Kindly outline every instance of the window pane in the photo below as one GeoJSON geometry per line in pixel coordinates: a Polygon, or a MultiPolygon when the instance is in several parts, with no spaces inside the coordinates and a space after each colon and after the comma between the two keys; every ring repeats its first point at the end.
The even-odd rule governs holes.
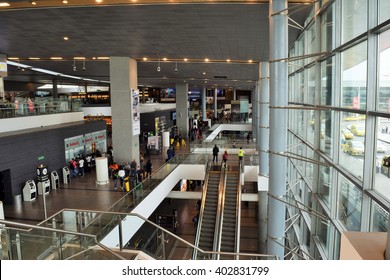
{"type": "Polygon", "coordinates": [[[378,92],[378,102],[377,109],[386,112],[390,112],[390,71],[389,67],[390,63],[390,30],[382,33],[379,37],[379,48],[380,52],[379,57],[379,70],[378,87],[379,85],[378,92]]]}
{"type": "MultiPolygon", "coordinates": [[[[316,221],[316,234],[323,245],[327,255],[328,255],[329,246],[330,240],[330,222],[326,220],[323,220],[319,218],[317,218],[316,221]]],[[[327,216],[327,214],[322,207],[318,204],[317,211],[322,214],[322,215],[327,216]]]]}
{"type": "MultiPolygon", "coordinates": [[[[316,45],[316,37],[315,28],[315,24],[311,24],[313,25],[306,31],[307,45],[307,54],[312,54],[317,52],[316,45]]],[[[306,64],[307,62],[307,64],[315,60],[315,57],[310,57],[312,58],[307,58],[306,64]]]]}
{"type": "Polygon", "coordinates": [[[315,92],[316,86],[315,88],[316,74],[315,67],[313,66],[314,67],[310,67],[307,73],[308,73],[308,99],[306,102],[309,104],[315,104],[315,92]]]}
{"type": "Polygon", "coordinates": [[[320,128],[320,149],[324,152],[330,156],[332,156],[333,146],[333,134],[332,130],[333,116],[333,112],[326,111],[322,111],[321,113],[320,128]]]}
{"type": "Polygon", "coordinates": [[[307,139],[310,143],[314,144],[314,134],[315,118],[314,111],[312,110],[307,110],[307,116],[308,114],[307,120],[308,118],[307,135],[307,139]]]}
{"type": "Polygon", "coordinates": [[[358,178],[362,180],[363,178],[364,152],[365,154],[365,115],[350,113],[343,112],[341,115],[340,129],[341,127],[340,136],[340,157],[339,161],[340,165],[345,168],[358,178]]]}
{"type": "Polygon", "coordinates": [[[324,13],[322,16],[321,21],[321,34],[322,38],[321,43],[321,51],[330,51],[334,49],[334,34],[335,36],[334,30],[335,26],[334,17],[334,13],[333,4],[328,7],[328,8],[324,13]]]}
{"type": "Polygon", "coordinates": [[[389,201],[390,201],[390,172],[389,174],[390,168],[390,119],[378,117],[377,120],[377,131],[376,156],[375,173],[374,186],[374,190],[389,201]]]}
{"type": "Polygon", "coordinates": [[[359,35],[367,30],[367,10],[368,12],[367,4],[367,0],[360,0],[346,1],[342,1],[342,42],[344,43],[359,35]]]}
{"type": "Polygon", "coordinates": [[[376,232],[387,232],[388,230],[389,213],[383,208],[376,203],[374,201],[373,205],[372,222],[371,231],[376,232]]]}
{"type": "Polygon", "coordinates": [[[335,70],[334,63],[334,57],[331,57],[321,63],[321,97],[320,104],[323,105],[329,105],[329,106],[333,105],[333,86],[334,68],[335,70]]]}
{"type": "Polygon", "coordinates": [[[321,196],[328,206],[329,206],[332,187],[332,168],[328,166],[329,167],[323,166],[319,166],[319,179],[318,192],[320,196],[321,196]]]}
{"type": "Polygon", "coordinates": [[[390,19],[390,1],[388,0],[379,0],[379,23],[381,23],[389,19],[390,19]]]}
{"type": "Polygon", "coordinates": [[[347,50],[342,53],[342,96],[341,105],[342,107],[358,109],[366,109],[366,86],[367,64],[367,45],[366,41],[347,50]]]}
{"type": "Polygon", "coordinates": [[[361,215],[361,208],[362,194],[360,190],[351,182],[344,177],[340,175],[337,212],[337,216],[341,223],[343,223],[347,230],[352,231],[360,231],[361,215]]]}

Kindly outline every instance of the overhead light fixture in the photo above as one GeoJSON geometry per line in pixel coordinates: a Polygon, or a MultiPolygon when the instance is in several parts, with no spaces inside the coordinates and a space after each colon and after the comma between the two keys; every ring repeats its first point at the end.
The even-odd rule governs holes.
{"type": "Polygon", "coordinates": [[[205,58],[205,62],[209,62],[209,59],[207,58],[205,58]]]}
{"type": "Polygon", "coordinates": [[[156,72],[160,72],[161,70],[160,63],[160,59],[158,59],[158,65],[156,70],[158,71],[156,72]]]}
{"type": "Polygon", "coordinates": [[[97,4],[98,3],[102,3],[104,1],[102,0],[95,0],[97,4]]]}
{"type": "Polygon", "coordinates": [[[62,3],[64,4],[68,4],[68,1],[67,0],[63,0],[62,3]]]}
{"type": "Polygon", "coordinates": [[[254,61],[250,59],[250,60],[247,61],[250,63],[252,63],[254,61]]]}
{"type": "Polygon", "coordinates": [[[97,57],[98,60],[107,60],[110,58],[108,57],[97,57]]]}
{"type": "Polygon", "coordinates": [[[84,60],[87,58],[83,57],[73,57],[73,59],[78,60],[84,60]]]}
{"type": "Polygon", "coordinates": [[[189,60],[186,58],[184,58],[184,61],[187,62],[189,60]]]}
{"type": "Polygon", "coordinates": [[[32,5],[36,5],[37,3],[34,1],[31,2],[32,5]]]}
{"type": "Polygon", "coordinates": [[[8,7],[11,5],[9,3],[5,2],[0,2],[0,7],[8,7]]]}
{"type": "Polygon", "coordinates": [[[206,75],[206,72],[203,72],[203,75],[206,75]]]}
{"type": "Polygon", "coordinates": [[[229,62],[232,60],[228,59],[225,61],[229,62]]]}
{"type": "Polygon", "coordinates": [[[143,57],[143,61],[147,61],[147,58],[145,57],[143,57]]]}
{"type": "Polygon", "coordinates": [[[65,36],[62,38],[66,41],[69,40],[69,37],[65,36]]]}
{"type": "Polygon", "coordinates": [[[64,58],[60,57],[50,57],[51,60],[61,60],[64,58]]]}
{"type": "Polygon", "coordinates": [[[8,57],[9,60],[18,60],[19,63],[19,57],[8,57]]]}
{"type": "Polygon", "coordinates": [[[176,62],[176,63],[174,71],[176,74],[178,72],[177,61],[176,62]]]}
{"type": "Polygon", "coordinates": [[[165,61],[167,61],[167,58],[165,57],[162,59],[165,61]]]}
{"type": "Polygon", "coordinates": [[[29,57],[30,60],[40,60],[40,58],[38,57],[29,57]]]}

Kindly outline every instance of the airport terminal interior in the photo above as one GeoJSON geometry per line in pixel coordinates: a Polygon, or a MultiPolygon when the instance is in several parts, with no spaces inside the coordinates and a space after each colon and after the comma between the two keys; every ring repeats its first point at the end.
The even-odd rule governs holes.
{"type": "Polygon", "coordinates": [[[0,132],[1,260],[127,260],[144,259],[169,260],[390,260],[390,30],[390,0],[306,0],[206,1],[103,1],[86,0],[64,1],[0,1],[0,132]]]}

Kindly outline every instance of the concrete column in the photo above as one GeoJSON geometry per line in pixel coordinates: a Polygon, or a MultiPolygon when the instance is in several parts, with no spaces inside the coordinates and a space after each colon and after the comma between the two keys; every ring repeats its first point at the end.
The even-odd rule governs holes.
{"type": "Polygon", "coordinates": [[[269,62],[261,62],[259,66],[259,89],[258,102],[259,130],[258,134],[259,136],[258,145],[260,161],[259,162],[259,174],[260,178],[259,183],[263,184],[259,188],[259,249],[259,253],[267,253],[267,233],[268,211],[267,213],[268,205],[268,198],[269,182],[268,178],[269,174],[269,154],[265,151],[269,150],[269,98],[269,62]]]}
{"type": "MultiPolygon", "coordinates": [[[[285,217],[286,207],[284,203],[272,198],[272,196],[284,200],[286,185],[286,169],[287,161],[285,157],[273,154],[273,153],[284,152],[287,147],[287,115],[285,109],[270,109],[270,129],[269,146],[271,151],[269,163],[269,189],[268,210],[268,225],[267,252],[282,259],[284,258],[285,224],[285,217]]],[[[286,13],[272,15],[275,13],[287,9],[287,0],[271,0],[269,6],[270,32],[270,61],[288,57],[288,29],[286,13]]],[[[287,62],[283,61],[270,63],[270,93],[270,106],[287,106],[288,96],[288,75],[287,62]]]]}
{"type": "Polygon", "coordinates": [[[217,94],[218,88],[215,88],[214,93],[214,117],[216,118],[218,117],[217,106],[217,94]]]}
{"type": "Polygon", "coordinates": [[[237,100],[236,91],[236,89],[234,89],[233,92],[233,100],[237,100]]]}
{"type": "Polygon", "coordinates": [[[58,97],[58,82],[57,78],[54,78],[52,81],[52,94],[53,98],[57,99],[58,97]]]}
{"type": "Polygon", "coordinates": [[[207,117],[206,110],[207,112],[206,104],[206,100],[207,102],[206,97],[206,87],[203,87],[202,92],[202,100],[201,98],[202,102],[202,120],[205,120],[207,117]]]}
{"type": "Polygon", "coordinates": [[[176,84],[176,113],[177,111],[176,118],[177,116],[176,122],[179,132],[183,138],[187,138],[188,136],[189,130],[188,107],[188,85],[189,84],[186,83],[182,84],[176,84]]]}
{"type": "Polygon", "coordinates": [[[134,135],[133,105],[132,90],[137,90],[138,86],[137,77],[137,64],[136,60],[126,57],[110,57],[109,67],[110,71],[111,100],[112,116],[112,133],[113,153],[114,159],[119,165],[135,159],[139,165],[139,157],[140,153],[139,148],[139,134],[134,135]]]}

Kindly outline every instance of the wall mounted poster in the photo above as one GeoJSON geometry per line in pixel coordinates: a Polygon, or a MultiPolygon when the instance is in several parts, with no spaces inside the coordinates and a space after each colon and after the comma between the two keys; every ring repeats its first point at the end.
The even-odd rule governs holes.
{"type": "Polygon", "coordinates": [[[138,88],[137,90],[132,89],[132,112],[133,130],[133,136],[141,134],[140,133],[140,115],[139,96],[139,92],[138,88]]]}

